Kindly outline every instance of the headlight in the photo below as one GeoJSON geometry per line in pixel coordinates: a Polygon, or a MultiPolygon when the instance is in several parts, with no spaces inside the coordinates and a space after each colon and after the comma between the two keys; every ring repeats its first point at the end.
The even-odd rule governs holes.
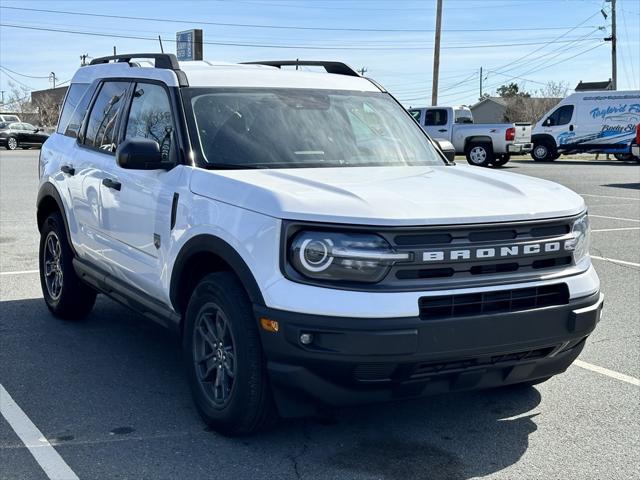
{"type": "Polygon", "coordinates": [[[309,278],[337,281],[377,283],[384,278],[393,264],[410,259],[410,253],[399,253],[394,251],[386,240],[376,235],[370,234],[328,232],[319,231],[304,231],[297,234],[291,243],[288,255],[290,263],[297,272],[309,278]]]}
{"type": "Polygon", "coordinates": [[[576,263],[588,254],[589,250],[590,236],[590,229],[588,215],[584,214],[575,221],[572,226],[572,232],[573,238],[566,241],[565,246],[566,250],[573,250],[574,254],[574,259],[576,263]]]}

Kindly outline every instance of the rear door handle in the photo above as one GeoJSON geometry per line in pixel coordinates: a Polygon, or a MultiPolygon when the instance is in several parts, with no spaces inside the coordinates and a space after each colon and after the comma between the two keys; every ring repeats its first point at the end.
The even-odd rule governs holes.
{"type": "Polygon", "coordinates": [[[75,173],[75,169],[69,165],[64,165],[61,167],[61,171],[66,174],[70,176],[73,176],[75,173]]]}
{"type": "Polygon", "coordinates": [[[102,185],[115,190],[120,191],[122,186],[120,182],[107,178],[106,178],[102,180],[102,185]]]}

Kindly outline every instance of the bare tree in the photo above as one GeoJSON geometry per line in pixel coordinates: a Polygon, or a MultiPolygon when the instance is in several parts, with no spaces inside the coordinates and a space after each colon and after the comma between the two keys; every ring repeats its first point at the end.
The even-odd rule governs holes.
{"type": "Polygon", "coordinates": [[[9,81],[9,91],[5,102],[2,107],[5,111],[17,112],[21,114],[26,113],[32,113],[34,110],[30,100],[30,90],[26,87],[9,81]]]}
{"type": "Polygon", "coordinates": [[[521,92],[514,95],[506,96],[507,108],[505,112],[505,121],[510,122],[526,122],[534,124],[541,119],[543,115],[559,103],[560,100],[566,96],[569,90],[568,82],[558,82],[550,81],[542,88],[531,93],[526,93],[522,96],[521,92]]]}

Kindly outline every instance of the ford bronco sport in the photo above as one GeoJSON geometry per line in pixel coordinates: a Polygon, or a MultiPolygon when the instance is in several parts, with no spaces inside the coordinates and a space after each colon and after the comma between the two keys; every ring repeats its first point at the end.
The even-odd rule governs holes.
{"type": "Polygon", "coordinates": [[[442,392],[540,382],[565,370],[576,358],[599,320],[603,298],[588,252],[589,226],[584,199],[566,188],[548,181],[449,162],[406,110],[380,86],[338,62],[260,62],[256,64],[180,63],[170,54],[129,54],[95,59],[73,76],[56,129],[40,152],[37,218],[40,233],[40,276],[45,302],[55,316],[71,320],[86,317],[100,292],[177,332],[182,340],[186,367],[196,406],[206,422],[221,432],[232,435],[252,433],[279,417],[309,415],[324,407],[406,398],[442,392]],[[323,67],[327,73],[283,68],[292,65],[323,67]]]}

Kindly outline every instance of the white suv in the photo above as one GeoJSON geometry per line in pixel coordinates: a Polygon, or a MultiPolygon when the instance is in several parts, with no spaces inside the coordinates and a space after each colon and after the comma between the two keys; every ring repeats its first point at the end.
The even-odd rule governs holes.
{"type": "Polygon", "coordinates": [[[576,358],[599,319],[603,300],[588,253],[589,229],[584,200],[566,188],[544,180],[451,163],[396,100],[379,85],[337,62],[262,62],[258,64],[217,64],[204,61],[179,64],[172,54],[134,54],[96,59],[73,76],[56,131],[42,147],[37,211],[42,291],[50,311],[58,317],[76,319],[87,316],[99,291],[180,333],[195,402],[205,421],[226,434],[249,434],[278,417],[308,415],[322,407],[404,398],[441,392],[540,381],[565,370],[576,358]],[[321,66],[327,73],[281,69],[288,65],[321,66]]]}

